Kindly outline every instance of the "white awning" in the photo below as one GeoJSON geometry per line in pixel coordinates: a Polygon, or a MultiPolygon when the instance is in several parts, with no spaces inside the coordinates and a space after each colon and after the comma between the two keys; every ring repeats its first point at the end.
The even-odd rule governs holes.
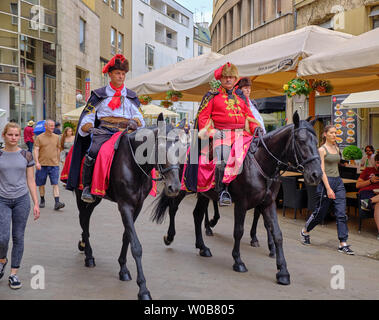
{"type": "Polygon", "coordinates": [[[376,91],[370,91],[355,93],[350,94],[342,103],[342,106],[346,108],[372,108],[379,107],[379,90],[374,90],[376,91]]]}
{"type": "Polygon", "coordinates": [[[379,6],[375,6],[377,7],[373,7],[369,16],[370,17],[379,16],[379,6]]]}
{"type": "Polygon", "coordinates": [[[0,109],[0,117],[2,117],[6,115],[6,110],[2,109],[0,109]]]}

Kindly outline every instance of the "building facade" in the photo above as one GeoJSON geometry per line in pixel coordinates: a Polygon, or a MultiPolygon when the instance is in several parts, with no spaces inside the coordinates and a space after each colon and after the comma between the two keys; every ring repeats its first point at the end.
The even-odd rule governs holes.
{"type": "Polygon", "coordinates": [[[227,54],[238,49],[253,43],[295,30],[294,29],[293,10],[293,4],[292,0],[213,0],[213,19],[210,27],[210,31],[212,40],[212,51],[223,54],[227,54]]]}
{"type": "MultiPolygon", "coordinates": [[[[131,61],[132,61],[131,76],[134,78],[144,73],[164,67],[184,60],[193,57],[193,13],[173,0],[132,0],[132,17],[133,22],[132,39],[133,43],[131,61]]],[[[190,117],[193,112],[193,102],[175,102],[173,108],[180,115],[180,119],[190,117]]],[[[159,104],[159,102],[154,103],[159,104]]]]}
{"type": "Polygon", "coordinates": [[[194,28],[194,33],[193,37],[194,41],[193,40],[194,44],[193,49],[194,47],[193,55],[194,57],[199,56],[203,54],[210,53],[212,50],[211,43],[211,39],[209,29],[209,23],[205,22],[201,23],[195,23],[194,28]]]}
{"type": "MultiPolygon", "coordinates": [[[[353,0],[349,1],[339,0],[295,0],[295,27],[298,29],[308,25],[318,25],[329,29],[354,35],[359,35],[375,28],[379,28],[379,1],[371,0],[353,0]]],[[[358,138],[357,145],[362,148],[366,145],[371,144],[377,149],[379,146],[379,133],[378,129],[379,123],[379,112],[378,108],[363,108],[358,110],[359,119],[358,124],[358,138]]],[[[320,96],[316,98],[315,113],[321,116],[324,120],[319,131],[322,132],[322,127],[331,122],[332,96],[320,96]]]]}

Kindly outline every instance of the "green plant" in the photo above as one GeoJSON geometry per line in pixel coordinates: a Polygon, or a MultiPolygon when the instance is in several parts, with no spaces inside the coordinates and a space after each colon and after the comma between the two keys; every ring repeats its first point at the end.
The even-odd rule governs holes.
{"type": "Polygon", "coordinates": [[[150,96],[146,95],[142,95],[138,97],[140,102],[145,105],[150,103],[152,100],[152,98],[150,96]]]}
{"type": "Polygon", "coordinates": [[[331,81],[325,80],[317,80],[312,84],[312,88],[320,93],[330,93],[333,91],[333,87],[330,82],[331,81]]]}
{"type": "Polygon", "coordinates": [[[216,79],[212,80],[209,84],[212,90],[213,89],[218,89],[221,85],[221,81],[219,80],[214,80],[216,79]]]}
{"type": "Polygon", "coordinates": [[[167,108],[173,105],[173,102],[166,100],[162,100],[164,101],[161,101],[160,105],[166,108],[167,108]]]}
{"type": "Polygon", "coordinates": [[[288,83],[283,86],[284,93],[289,97],[293,97],[296,95],[303,95],[308,96],[313,89],[312,88],[307,80],[299,78],[291,79],[288,83]]]}
{"type": "Polygon", "coordinates": [[[362,151],[358,147],[354,145],[349,145],[351,146],[348,146],[343,149],[343,153],[342,153],[345,160],[360,160],[362,157],[362,151]]]}
{"type": "Polygon", "coordinates": [[[170,90],[166,92],[166,99],[169,100],[173,101],[177,101],[181,98],[183,97],[182,93],[179,91],[170,90]]]}
{"type": "Polygon", "coordinates": [[[71,122],[68,121],[64,123],[63,126],[63,132],[65,128],[70,127],[74,130],[75,130],[75,124],[74,124],[71,122]]]}

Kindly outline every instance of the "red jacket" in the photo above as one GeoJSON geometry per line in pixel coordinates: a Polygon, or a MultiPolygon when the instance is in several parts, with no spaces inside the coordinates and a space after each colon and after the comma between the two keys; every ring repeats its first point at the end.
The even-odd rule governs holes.
{"type": "MultiPolygon", "coordinates": [[[[226,91],[222,86],[218,90],[219,94],[215,95],[200,112],[198,118],[199,130],[203,129],[208,123],[212,119],[215,129],[225,130],[229,129],[244,129],[245,127],[246,119],[254,120],[255,119],[250,109],[242,98],[236,94],[236,88],[234,88],[232,92],[234,99],[229,99],[226,91]]],[[[249,122],[250,133],[252,134],[257,126],[256,122],[249,122]]]]}
{"type": "Polygon", "coordinates": [[[25,143],[30,142],[34,142],[33,137],[34,133],[33,130],[34,130],[32,126],[28,126],[24,128],[24,141],[25,143]]]}

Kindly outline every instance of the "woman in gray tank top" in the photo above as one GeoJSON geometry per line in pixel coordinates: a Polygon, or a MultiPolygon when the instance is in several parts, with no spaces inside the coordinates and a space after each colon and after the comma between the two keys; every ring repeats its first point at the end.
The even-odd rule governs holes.
{"type": "Polygon", "coordinates": [[[339,243],[338,251],[346,254],[353,255],[354,251],[347,245],[348,233],[346,209],[346,193],[343,182],[339,174],[338,166],[341,160],[341,157],[339,149],[336,143],[336,127],[332,125],[329,125],[325,127],[323,135],[324,143],[319,149],[323,174],[322,181],[317,187],[316,196],[316,208],[307,221],[305,226],[301,231],[302,242],[305,246],[310,244],[310,237],[309,232],[324,219],[332,202],[334,203],[335,213],[339,243]]]}
{"type": "Polygon", "coordinates": [[[21,283],[17,275],[21,262],[24,250],[24,237],[25,229],[30,211],[30,205],[29,190],[34,203],[33,212],[35,220],[39,218],[40,213],[39,208],[36,185],[34,178],[34,161],[31,153],[18,147],[18,144],[21,137],[21,128],[15,123],[8,123],[5,127],[2,136],[5,142],[5,148],[0,150],[0,280],[3,276],[5,267],[8,261],[7,256],[11,230],[13,243],[11,257],[11,271],[8,280],[10,288],[15,289],[21,288],[21,283]]]}

